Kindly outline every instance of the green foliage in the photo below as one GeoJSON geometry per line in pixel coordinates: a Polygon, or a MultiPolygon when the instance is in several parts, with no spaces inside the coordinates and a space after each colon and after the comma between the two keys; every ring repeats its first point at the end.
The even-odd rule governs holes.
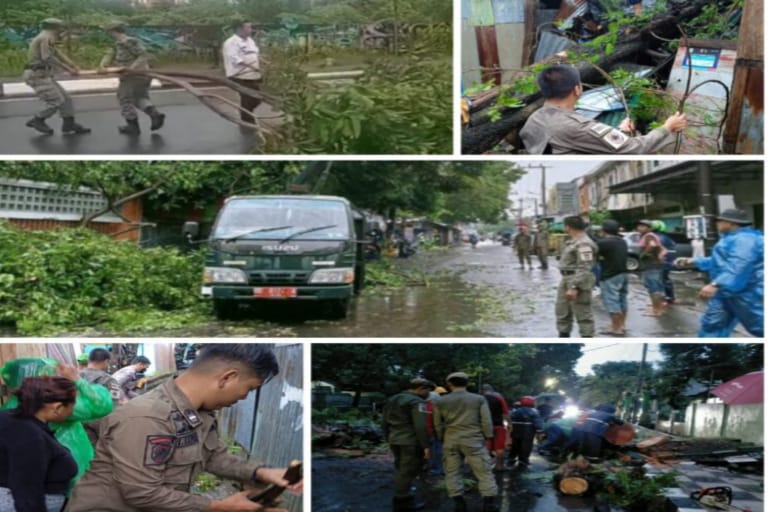
{"type": "MultiPolygon", "coordinates": [[[[412,280],[409,276],[396,268],[390,261],[382,260],[383,261],[369,263],[366,267],[366,274],[365,276],[366,286],[382,287],[387,288],[402,288],[408,285],[412,280]]],[[[374,292],[379,294],[379,291],[374,292]]]]}
{"type": "Polygon", "coordinates": [[[665,508],[665,499],[663,495],[664,490],[677,485],[676,473],[663,473],[652,476],[645,476],[641,470],[626,471],[622,469],[605,473],[605,482],[606,490],[603,494],[609,503],[624,510],[643,512],[663,512],[665,508]]]}
{"type": "Polygon", "coordinates": [[[208,473],[200,473],[194,483],[192,491],[197,494],[205,493],[214,489],[218,487],[222,483],[220,479],[216,476],[212,474],[208,473]]]}
{"type": "MultiPolygon", "coordinates": [[[[619,402],[624,391],[630,390],[634,392],[641,364],[637,361],[613,361],[592,366],[593,375],[588,375],[582,379],[579,391],[579,402],[585,405],[595,406],[601,403],[608,403],[615,404],[619,402]]],[[[646,364],[646,382],[653,382],[653,369],[646,364]]]]}
{"type": "Polygon", "coordinates": [[[743,7],[743,0],[736,0],[727,4],[723,2],[714,2],[703,7],[700,15],[686,24],[684,28],[689,36],[696,39],[711,39],[734,40],[738,37],[738,25],[733,16],[735,10],[743,7]]]}
{"type": "Polygon", "coordinates": [[[135,244],[117,241],[84,229],[34,232],[22,231],[5,224],[0,224],[0,322],[14,325],[20,335],[47,335],[94,324],[109,325],[113,321],[123,328],[126,318],[143,323],[143,313],[187,311],[200,307],[198,292],[203,261],[201,253],[183,255],[174,250],[158,249],[141,250],[135,244]]]}
{"type": "Polygon", "coordinates": [[[320,409],[312,409],[312,420],[313,424],[326,424],[339,423],[351,426],[379,426],[379,422],[368,413],[360,409],[351,409],[344,411],[334,407],[320,409]]]}
{"type": "Polygon", "coordinates": [[[282,131],[282,140],[272,141],[268,151],[320,154],[446,154],[452,151],[451,65],[448,58],[435,58],[422,51],[415,51],[406,56],[394,57],[383,54],[378,56],[365,67],[365,77],[351,84],[339,84],[329,87],[307,79],[299,61],[289,62],[290,56],[273,55],[273,60],[281,62],[281,66],[266,73],[265,89],[280,98],[288,120],[282,131]]]}
{"type": "Polygon", "coordinates": [[[543,344],[398,344],[382,345],[316,344],[313,348],[312,369],[313,379],[332,382],[345,391],[382,391],[391,395],[400,391],[405,382],[419,373],[441,385],[445,376],[454,371],[463,371],[469,374],[475,387],[479,381],[493,384],[495,388],[507,397],[515,397],[527,394],[536,394],[543,390],[545,378],[552,376],[565,383],[573,378],[573,368],[581,353],[581,345],[543,344]]]}

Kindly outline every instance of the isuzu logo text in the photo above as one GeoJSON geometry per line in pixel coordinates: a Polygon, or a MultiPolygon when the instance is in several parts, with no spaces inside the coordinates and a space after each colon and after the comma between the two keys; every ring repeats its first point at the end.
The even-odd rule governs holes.
{"type": "Polygon", "coordinates": [[[260,248],[264,251],[275,252],[296,252],[300,249],[298,245],[265,245],[260,248]]]}

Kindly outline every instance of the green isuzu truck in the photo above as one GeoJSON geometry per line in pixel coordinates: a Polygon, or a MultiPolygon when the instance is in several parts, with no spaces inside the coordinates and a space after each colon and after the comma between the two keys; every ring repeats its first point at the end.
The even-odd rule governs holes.
{"type": "MultiPolygon", "coordinates": [[[[242,304],[254,304],[264,301],[320,301],[327,305],[329,314],[332,318],[346,318],[353,295],[363,289],[365,266],[363,243],[366,226],[366,216],[342,197],[326,196],[236,196],[228,198],[218,213],[208,238],[202,289],[203,295],[212,299],[217,318],[234,319],[242,304]]],[[[200,226],[195,222],[186,222],[183,229],[185,236],[191,241],[199,236],[200,226]]]]}

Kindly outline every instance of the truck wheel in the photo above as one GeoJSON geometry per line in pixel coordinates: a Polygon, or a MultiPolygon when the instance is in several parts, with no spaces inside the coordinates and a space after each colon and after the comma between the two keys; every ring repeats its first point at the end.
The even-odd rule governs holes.
{"type": "Polygon", "coordinates": [[[237,320],[239,316],[238,304],[236,301],[222,300],[213,300],[214,311],[217,319],[224,321],[231,320],[237,320]]]}
{"type": "Polygon", "coordinates": [[[339,299],[333,300],[328,303],[329,310],[329,314],[330,318],[337,320],[342,320],[347,318],[349,310],[350,303],[350,299],[348,298],[346,299],[339,299]]]}
{"type": "Polygon", "coordinates": [[[627,270],[631,272],[637,271],[639,268],[639,260],[633,256],[629,256],[627,260],[627,270]]]}

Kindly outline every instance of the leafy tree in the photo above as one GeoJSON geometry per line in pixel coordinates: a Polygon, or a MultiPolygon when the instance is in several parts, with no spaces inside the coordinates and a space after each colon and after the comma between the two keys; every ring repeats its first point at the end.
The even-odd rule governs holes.
{"type": "Polygon", "coordinates": [[[692,379],[710,385],[714,385],[732,379],[749,372],[763,369],[763,344],[726,344],[661,344],[660,348],[665,360],[661,363],[657,380],[658,390],[662,398],[675,408],[680,409],[685,408],[691,397],[684,397],[680,394],[692,379]]]}
{"type": "MultiPolygon", "coordinates": [[[[617,404],[625,391],[635,391],[641,362],[635,361],[614,361],[592,366],[593,375],[589,375],[582,380],[579,392],[579,400],[582,405],[593,407],[601,403],[617,404]]],[[[652,369],[646,364],[646,382],[650,380],[652,369]]]]}

